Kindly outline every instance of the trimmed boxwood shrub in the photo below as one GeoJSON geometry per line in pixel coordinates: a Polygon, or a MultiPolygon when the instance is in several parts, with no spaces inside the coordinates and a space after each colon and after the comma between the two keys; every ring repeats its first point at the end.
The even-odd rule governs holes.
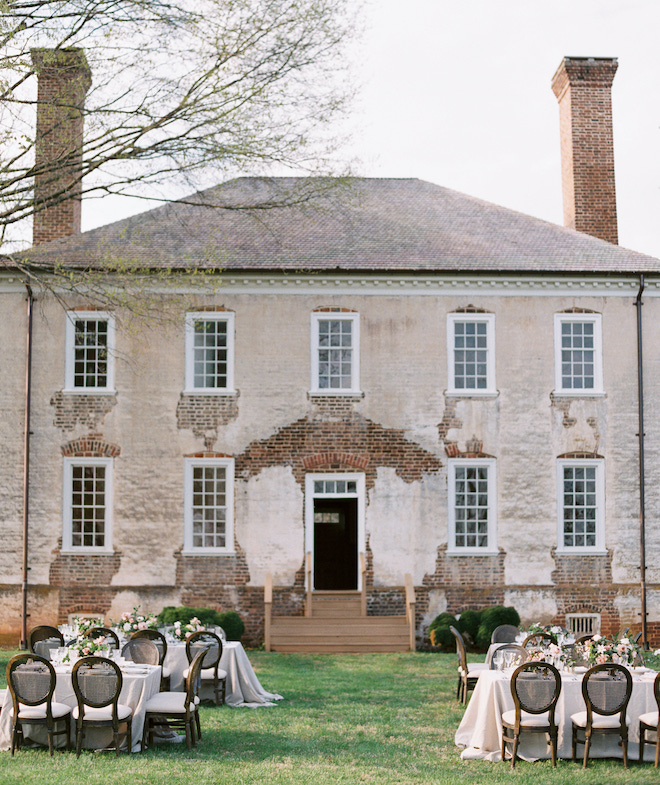
{"type": "Polygon", "coordinates": [[[492,633],[496,627],[505,624],[509,624],[515,626],[519,626],[520,622],[520,617],[517,611],[513,607],[493,606],[482,611],[480,624],[478,629],[476,642],[480,649],[487,650],[490,644],[492,633]]]}
{"type": "Polygon", "coordinates": [[[440,646],[445,649],[450,649],[455,648],[455,643],[454,638],[449,628],[451,626],[456,626],[457,620],[451,613],[440,613],[430,624],[428,630],[428,634],[432,645],[436,646],[440,646]]]}
{"type": "Polygon", "coordinates": [[[242,619],[238,613],[234,611],[226,611],[219,614],[220,621],[217,623],[224,631],[228,642],[229,641],[240,641],[245,629],[245,625],[242,619]]]}
{"type": "Polygon", "coordinates": [[[159,615],[158,620],[161,625],[171,625],[178,620],[183,624],[189,623],[194,616],[206,627],[211,625],[222,627],[228,641],[240,641],[245,629],[244,622],[236,611],[219,612],[209,608],[197,608],[186,606],[166,606],[159,615]]]}
{"type": "Polygon", "coordinates": [[[468,609],[462,612],[456,623],[457,628],[471,646],[476,646],[478,632],[481,621],[482,611],[468,609]]]}

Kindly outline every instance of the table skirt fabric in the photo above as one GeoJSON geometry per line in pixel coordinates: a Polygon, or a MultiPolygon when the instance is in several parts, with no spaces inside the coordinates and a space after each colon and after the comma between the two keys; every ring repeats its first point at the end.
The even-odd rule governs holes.
{"type": "MultiPolygon", "coordinates": [[[[514,707],[510,686],[510,673],[490,670],[481,674],[461,722],[455,734],[455,745],[464,748],[461,757],[465,759],[482,759],[496,761],[501,759],[501,715],[514,707]]],[[[556,711],[556,719],[558,726],[558,757],[566,759],[571,759],[572,730],[571,715],[586,710],[582,694],[582,674],[562,674],[562,688],[556,711]]],[[[634,673],[633,690],[627,713],[631,721],[629,729],[629,758],[634,759],[638,758],[639,716],[657,709],[653,693],[653,683],[656,673],[652,672],[643,674],[634,673]]],[[[522,734],[518,756],[527,760],[550,758],[550,749],[543,734],[522,734]]],[[[594,738],[589,757],[622,757],[622,751],[617,738],[598,735],[594,738]]],[[[655,753],[654,745],[645,745],[645,760],[653,761],[655,753]]],[[[578,746],[578,759],[583,754],[583,746],[578,746]]]]}
{"type": "MultiPolygon", "coordinates": [[[[261,685],[240,642],[232,641],[223,644],[223,653],[218,667],[227,673],[226,695],[225,700],[228,705],[234,707],[250,707],[273,706],[275,701],[281,700],[283,696],[265,691],[261,685]]],[[[168,645],[164,665],[171,670],[171,691],[184,691],[183,672],[189,668],[184,643],[168,645]]],[[[200,696],[203,700],[214,700],[213,685],[211,681],[203,681],[200,696]]]]}
{"type": "MultiPolygon", "coordinates": [[[[145,714],[145,704],[151,697],[159,692],[161,673],[161,666],[149,666],[148,674],[123,673],[123,683],[119,701],[133,710],[132,731],[132,751],[139,753],[145,714]]],[[[65,672],[58,672],[54,700],[59,703],[73,707],[78,706],[73,688],[70,668],[65,672]]],[[[0,716],[0,750],[10,750],[12,725],[10,708],[12,704],[8,689],[0,716]]],[[[112,729],[85,729],[85,748],[104,748],[113,744],[112,729]]],[[[42,726],[34,726],[26,729],[26,735],[34,741],[47,744],[47,732],[42,726]]],[[[72,718],[72,741],[75,741],[75,724],[72,718]]],[[[56,740],[58,744],[64,745],[64,740],[56,740]]]]}

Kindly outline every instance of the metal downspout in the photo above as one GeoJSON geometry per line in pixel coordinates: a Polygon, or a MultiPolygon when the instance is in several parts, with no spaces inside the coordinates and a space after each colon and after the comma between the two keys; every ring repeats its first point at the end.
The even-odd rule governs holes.
{"type": "Polygon", "coordinates": [[[643,372],[642,316],[642,294],[644,290],[644,275],[640,273],[640,286],[635,303],[637,314],[638,381],[639,472],[640,513],[640,592],[641,606],[642,640],[644,649],[648,651],[647,620],[647,603],[645,533],[645,480],[644,419],[643,372]]]}
{"type": "Polygon", "coordinates": [[[29,568],[28,564],[29,504],[30,433],[31,394],[32,380],[32,344],[33,322],[33,307],[34,299],[29,277],[29,275],[25,283],[27,291],[27,329],[25,400],[24,448],[23,491],[23,538],[22,561],[22,595],[21,634],[20,649],[27,650],[27,626],[28,574],[29,568]]]}

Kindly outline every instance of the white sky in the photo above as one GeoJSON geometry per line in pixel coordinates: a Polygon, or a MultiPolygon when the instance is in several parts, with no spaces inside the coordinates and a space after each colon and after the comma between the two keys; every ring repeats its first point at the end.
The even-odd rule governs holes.
{"type": "MultiPolygon", "coordinates": [[[[549,82],[564,56],[618,57],[619,67],[613,86],[614,139],[620,245],[660,258],[660,0],[427,0],[368,0],[366,30],[360,44],[355,73],[360,93],[350,122],[352,141],[345,154],[360,159],[357,174],[380,177],[417,177],[556,223],[562,223],[558,106],[549,82]]],[[[104,220],[88,221],[83,211],[84,229],[146,208],[143,201],[132,207],[126,201],[111,218],[104,209],[104,220]]]]}

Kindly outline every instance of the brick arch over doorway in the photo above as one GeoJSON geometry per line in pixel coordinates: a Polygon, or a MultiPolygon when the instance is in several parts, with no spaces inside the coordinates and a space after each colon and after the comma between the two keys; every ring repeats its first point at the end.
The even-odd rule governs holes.
{"type": "Polygon", "coordinates": [[[349,467],[364,471],[367,489],[373,487],[378,467],[394,468],[397,474],[406,482],[420,481],[425,474],[438,474],[443,464],[437,456],[405,438],[403,429],[388,429],[354,412],[338,420],[322,420],[308,415],[282,428],[268,438],[252,442],[236,459],[236,476],[247,478],[257,475],[263,468],[290,464],[297,482],[304,486],[305,473],[323,468],[343,469],[349,467]]]}

